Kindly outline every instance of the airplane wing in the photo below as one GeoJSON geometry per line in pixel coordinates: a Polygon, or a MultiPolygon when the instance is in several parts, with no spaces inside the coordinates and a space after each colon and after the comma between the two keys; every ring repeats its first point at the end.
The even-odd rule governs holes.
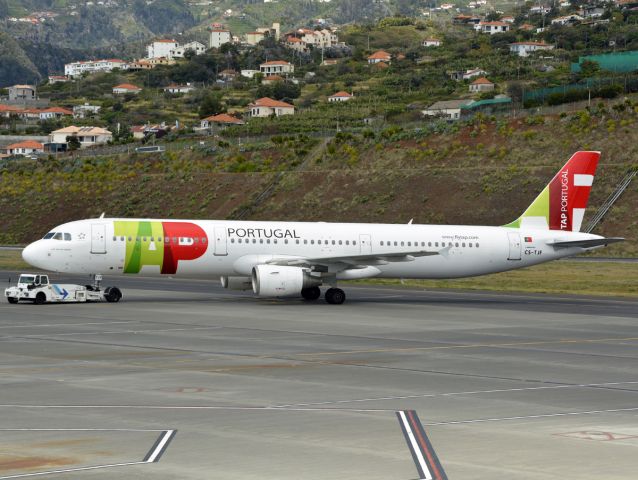
{"type": "Polygon", "coordinates": [[[414,261],[416,257],[439,255],[439,251],[432,251],[418,250],[414,251],[390,253],[332,256],[316,257],[275,257],[266,263],[270,264],[288,266],[325,267],[336,266],[340,266],[344,269],[357,268],[362,268],[366,266],[381,265],[385,265],[392,262],[407,262],[414,261]]]}
{"type": "Polygon", "coordinates": [[[574,247],[587,248],[591,248],[599,246],[606,246],[610,244],[624,241],[625,239],[621,237],[608,237],[610,238],[591,239],[585,240],[563,241],[551,241],[547,244],[559,248],[565,248],[574,247]]]}

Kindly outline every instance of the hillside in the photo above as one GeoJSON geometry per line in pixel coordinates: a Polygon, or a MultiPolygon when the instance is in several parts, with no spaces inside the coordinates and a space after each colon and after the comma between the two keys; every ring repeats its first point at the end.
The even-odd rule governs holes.
{"type": "MultiPolygon", "coordinates": [[[[50,226],[69,220],[98,215],[104,212],[110,216],[201,218],[237,218],[239,212],[247,212],[246,218],[267,219],[407,223],[412,217],[416,223],[504,224],[518,216],[572,153],[579,149],[597,149],[604,152],[590,202],[589,216],[605,199],[629,168],[635,168],[638,155],[638,104],[618,102],[613,108],[602,105],[572,114],[496,120],[480,116],[466,125],[439,124],[430,129],[410,130],[393,127],[377,132],[370,130],[357,134],[341,134],[326,142],[302,136],[280,137],[233,146],[226,142],[193,147],[177,142],[167,144],[169,151],[157,157],[132,154],[114,157],[44,159],[37,162],[15,161],[2,165],[0,184],[0,209],[3,213],[0,229],[0,243],[22,243],[40,237],[50,226]],[[258,204],[254,201],[270,185],[273,193],[258,204]]],[[[635,182],[595,232],[612,236],[638,237],[635,207],[638,202],[638,186],[635,182]]],[[[636,242],[630,242],[605,250],[606,254],[638,254],[636,242]]]]}

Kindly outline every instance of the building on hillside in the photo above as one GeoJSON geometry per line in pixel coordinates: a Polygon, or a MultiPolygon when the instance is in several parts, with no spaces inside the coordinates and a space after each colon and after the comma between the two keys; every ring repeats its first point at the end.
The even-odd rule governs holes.
{"type": "Polygon", "coordinates": [[[265,32],[254,31],[253,32],[249,32],[244,35],[244,41],[247,45],[254,46],[256,45],[263,40],[266,36],[265,32]]]}
{"type": "Polygon", "coordinates": [[[458,81],[469,80],[475,77],[484,76],[488,73],[482,69],[478,68],[469,69],[464,71],[448,71],[447,73],[452,80],[458,81]]]}
{"type": "Polygon", "coordinates": [[[225,82],[231,82],[237,78],[238,74],[239,73],[234,70],[230,69],[226,69],[221,71],[218,75],[219,79],[220,79],[225,82]]]}
{"type": "Polygon", "coordinates": [[[31,140],[24,141],[8,145],[5,147],[0,147],[0,150],[9,155],[29,155],[36,154],[44,152],[44,144],[31,140]]]}
{"type": "Polygon", "coordinates": [[[500,21],[507,23],[512,24],[515,22],[515,17],[513,16],[507,15],[509,16],[502,16],[500,19],[500,21]]]}
{"type": "Polygon", "coordinates": [[[36,87],[31,85],[18,84],[8,87],[8,97],[10,102],[25,102],[23,103],[31,102],[37,100],[36,87]]]}
{"type": "Polygon", "coordinates": [[[287,115],[293,115],[295,110],[295,106],[285,102],[274,100],[265,96],[248,105],[251,117],[263,117],[287,115]]]}
{"type": "Polygon", "coordinates": [[[355,96],[345,91],[339,91],[328,97],[328,102],[345,102],[351,100],[355,96]]]}
{"type": "Polygon", "coordinates": [[[223,45],[232,42],[232,35],[230,31],[223,28],[218,28],[212,27],[210,35],[209,48],[219,48],[223,45]]]}
{"type": "Polygon", "coordinates": [[[141,92],[142,88],[132,84],[124,83],[113,87],[112,91],[114,95],[127,94],[137,94],[141,92]]]}
{"type": "Polygon", "coordinates": [[[421,112],[425,116],[438,116],[446,118],[450,120],[458,120],[461,116],[461,108],[465,105],[472,103],[473,99],[461,99],[457,100],[449,100],[436,102],[421,112]]]}
{"type": "Polygon", "coordinates": [[[167,58],[171,58],[171,50],[176,49],[179,45],[177,41],[173,39],[159,39],[161,40],[156,40],[147,46],[147,58],[158,58],[162,57],[167,58]]]}
{"type": "Polygon", "coordinates": [[[274,61],[268,61],[260,64],[260,72],[265,75],[282,74],[287,74],[294,73],[294,66],[289,62],[281,60],[276,60],[274,61]]]}
{"type": "Polygon", "coordinates": [[[102,59],[98,60],[82,61],[65,64],[64,70],[65,76],[72,78],[78,77],[85,73],[110,72],[116,69],[127,70],[129,65],[124,60],[118,59],[102,59]]]}
{"type": "Polygon", "coordinates": [[[374,64],[383,62],[384,63],[390,63],[392,58],[391,54],[382,50],[378,50],[366,58],[369,64],[374,64]]]}
{"type": "Polygon", "coordinates": [[[180,45],[170,50],[168,58],[183,58],[188,50],[194,53],[194,55],[200,55],[204,54],[206,50],[206,46],[201,43],[196,41],[192,41],[183,45],[180,45]]]}
{"type": "Polygon", "coordinates": [[[56,144],[68,144],[68,137],[76,137],[80,143],[81,148],[84,148],[107,143],[113,140],[112,132],[102,128],[89,126],[85,127],[70,126],[51,132],[49,135],[49,143],[56,144]]]}
{"type": "Polygon", "coordinates": [[[48,79],[49,84],[64,83],[70,81],[69,77],[65,75],[50,75],[49,74],[48,79]]]}
{"type": "Polygon", "coordinates": [[[493,91],[495,88],[495,84],[484,77],[480,77],[472,82],[469,86],[469,91],[473,93],[480,93],[489,91],[493,91]]]}
{"type": "Polygon", "coordinates": [[[260,73],[260,71],[259,70],[247,69],[243,69],[240,71],[240,75],[243,77],[251,79],[255,76],[253,75],[260,73]]]}
{"type": "Polygon", "coordinates": [[[283,82],[284,78],[279,75],[268,75],[262,79],[262,84],[267,85],[269,85],[278,82],[283,82]]]}
{"type": "Polygon", "coordinates": [[[288,36],[285,42],[285,46],[297,52],[304,52],[308,50],[308,45],[302,39],[292,36],[288,36]]]}
{"type": "Polygon", "coordinates": [[[223,113],[220,114],[209,116],[201,120],[199,130],[210,130],[216,127],[220,128],[220,129],[235,125],[244,125],[244,122],[240,119],[228,114],[223,113]]]}
{"type": "Polygon", "coordinates": [[[19,112],[23,110],[22,108],[17,106],[0,104],[0,117],[7,118],[13,117],[17,116],[19,112]]]}
{"type": "Polygon", "coordinates": [[[581,22],[585,19],[579,15],[575,14],[569,14],[569,15],[558,17],[551,20],[551,24],[553,25],[572,26],[581,22]]]}
{"type": "Polygon", "coordinates": [[[338,37],[335,31],[327,29],[314,30],[305,28],[301,28],[292,33],[293,36],[299,39],[307,46],[320,49],[323,48],[329,48],[338,45],[338,37]]]}
{"type": "Polygon", "coordinates": [[[492,21],[490,22],[482,21],[475,25],[475,30],[481,33],[495,34],[500,33],[504,33],[510,31],[511,27],[510,23],[499,21],[492,21]]]}
{"type": "Polygon", "coordinates": [[[422,46],[425,47],[438,47],[441,45],[441,41],[438,39],[434,38],[430,38],[422,41],[422,46]]]}
{"type": "Polygon", "coordinates": [[[73,107],[73,117],[77,119],[82,119],[91,117],[95,115],[98,115],[101,109],[101,106],[93,105],[86,103],[82,105],[78,105],[73,107]]]}
{"type": "Polygon", "coordinates": [[[529,13],[529,14],[534,15],[546,15],[550,13],[551,11],[551,7],[547,5],[535,5],[530,8],[529,13]]]}
{"type": "Polygon", "coordinates": [[[65,116],[69,116],[69,117],[73,116],[73,111],[62,107],[50,107],[39,110],[39,116],[40,120],[44,120],[55,119],[63,118],[65,116]]]}
{"type": "Polygon", "coordinates": [[[185,85],[180,85],[172,83],[162,89],[164,92],[174,94],[186,94],[191,92],[196,89],[190,82],[185,85]]]}
{"type": "Polygon", "coordinates": [[[509,45],[510,51],[511,53],[515,53],[521,57],[526,57],[530,54],[537,51],[542,50],[550,50],[554,49],[554,46],[543,42],[517,42],[509,45]]]}

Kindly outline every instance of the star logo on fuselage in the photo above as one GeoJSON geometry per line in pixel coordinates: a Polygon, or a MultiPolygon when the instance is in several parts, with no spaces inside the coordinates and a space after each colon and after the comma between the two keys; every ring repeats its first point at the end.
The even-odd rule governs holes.
{"type": "Polygon", "coordinates": [[[84,234],[86,233],[80,233],[78,236],[78,237],[80,240],[84,240],[86,235],[84,234]]]}

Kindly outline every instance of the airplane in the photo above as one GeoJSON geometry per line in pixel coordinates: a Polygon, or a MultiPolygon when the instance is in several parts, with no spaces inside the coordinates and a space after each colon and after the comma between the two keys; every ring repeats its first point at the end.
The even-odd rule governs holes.
{"type": "MultiPolygon", "coordinates": [[[[519,218],[504,226],[479,226],[297,222],[104,218],[85,219],[59,225],[23,250],[23,259],[35,267],[49,271],[73,274],[114,275],[156,275],[210,278],[219,277],[224,288],[236,290],[251,290],[260,297],[299,296],[308,301],[317,300],[321,295],[320,286],[327,286],[324,296],[327,304],[342,304],[347,296],[337,285],[340,281],[371,278],[444,279],[475,276],[517,269],[571,256],[624,240],[580,232],[600,153],[595,151],[579,151],[574,154],[519,218]]],[[[122,297],[119,289],[113,287],[110,300],[117,301],[122,297]]]]}

